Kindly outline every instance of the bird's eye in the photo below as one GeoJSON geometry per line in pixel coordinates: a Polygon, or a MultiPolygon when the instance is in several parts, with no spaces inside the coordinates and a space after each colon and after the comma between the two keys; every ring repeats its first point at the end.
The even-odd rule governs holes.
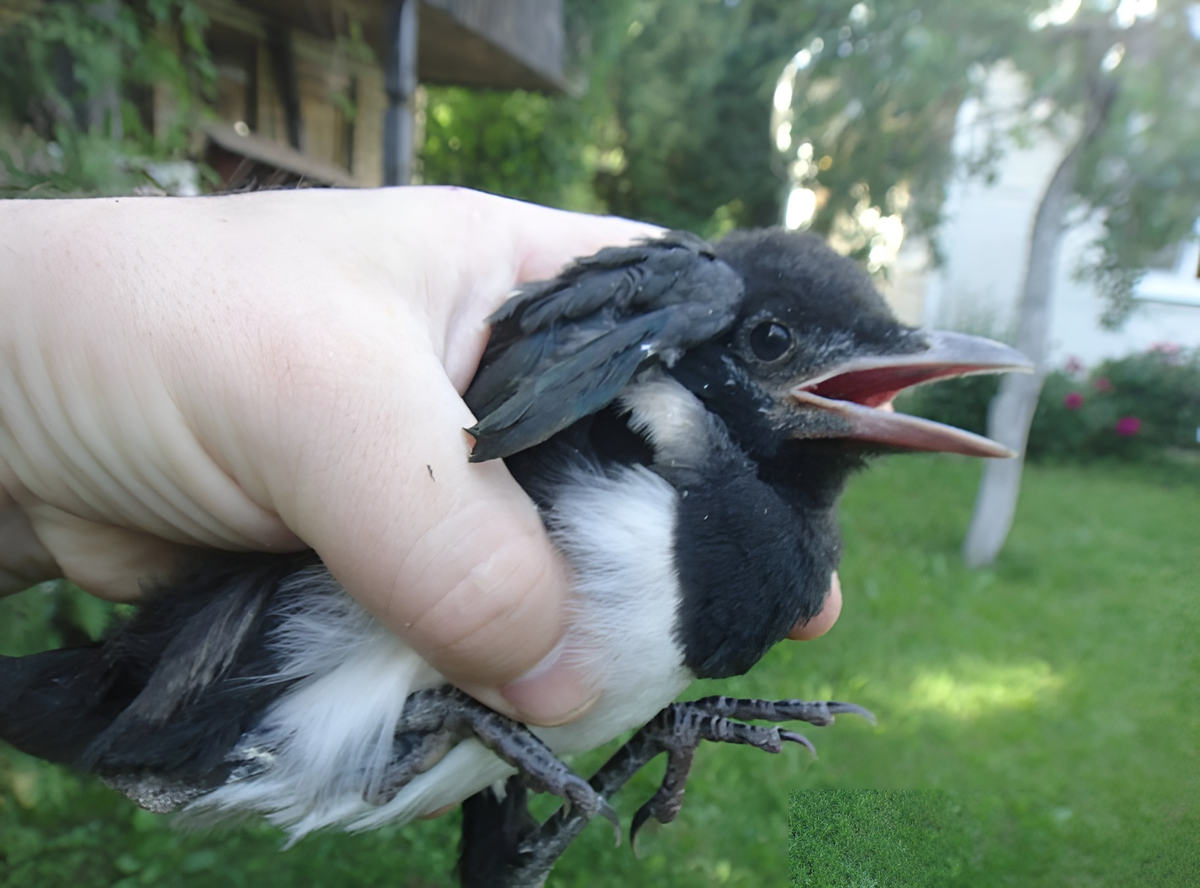
{"type": "Polygon", "coordinates": [[[770,320],[759,323],[751,332],[749,338],[750,347],[757,358],[766,362],[777,360],[789,350],[792,342],[792,334],[788,327],[778,321],[770,320]]]}

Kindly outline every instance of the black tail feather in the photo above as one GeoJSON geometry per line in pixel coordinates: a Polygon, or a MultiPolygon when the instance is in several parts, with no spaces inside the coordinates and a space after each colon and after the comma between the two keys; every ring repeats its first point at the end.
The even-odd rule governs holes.
{"type": "Polygon", "coordinates": [[[16,658],[0,657],[0,738],[33,755],[104,775],[143,771],[200,782],[222,782],[224,756],[284,686],[266,684],[248,689],[249,679],[271,674],[270,652],[261,640],[271,627],[270,606],[282,583],[291,575],[319,563],[313,552],[289,556],[254,554],[210,556],[196,561],[170,582],[153,591],[136,615],[98,644],[16,658]]]}
{"type": "Polygon", "coordinates": [[[461,888],[512,888],[512,866],[520,860],[519,848],[523,840],[533,833],[539,825],[527,808],[528,793],[520,775],[508,779],[502,798],[490,787],[466,799],[462,805],[463,817],[458,867],[461,888]]]}
{"type": "Polygon", "coordinates": [[[22,657],[0,657],[0,738],[24,752],[58,763],[75,764],[91,738],[104,730],[119,710],[115,708],[110,712],[94,704],[97,699],[104,696],[103,656],[99,644],[86,647],[50,651],[22,657]]]}

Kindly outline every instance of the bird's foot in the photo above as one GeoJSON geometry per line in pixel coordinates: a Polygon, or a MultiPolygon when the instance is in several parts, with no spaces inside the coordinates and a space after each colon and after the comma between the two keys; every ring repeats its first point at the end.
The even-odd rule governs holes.
{"type": "MultiPolygon", "coordinates": [[[[838,714],[858,714],[874,723],[872,713],[854,704],[835,702],[773,701],[712,697],[668,706],[618,750],[592,777],[589,784],[601,795],[611,798],[632,776],[663,751],[668,753],[668,768],[658,792],[636,813],[631,830],[631,840],[651,816],[666,824],[679,812],[690,766],[697,747],[702,740],[748,744],[772,752],[780,752],[787,741],[813,748],[801,735],[775,727],[744,724],[741,720],[774,721],[802,721],[819,726],[830,725],[838,714]]],[[[585,817],[562,809],[539,826],[530,822],[519,778],[510,779],[507,796],[502,800],[486,797],[488,791],[464,803],[463,885],[472,888],[531,888],[542,885],[559,857],[588,822],[585,817]],[[486,878],[467,878],[467,873],[488,873],[486,878]],[[468,841],[467,821],[471,824],[473,840],[468,841]],[[503,835],[503,841],[485,839],[503,835]]]]}
{"type": "Polygon", "coordinates": [[[666,772],[658,790],[634,815],[630,832],[631,841],[635,841],[638,831],[651,817],[664,824],[674,820],[680,809],[695,750],[702,741],[743,744],[774,753],[781,752],[786,742],[803,745],[815,757],[815,749],[810,741],[801,734],[776,727],[746,724],[743,720],[774,721],[803,721],[820,727],[832,724],[837,714],[858,714],[874,724],[874,717],[868,710],[854,704],[831,701],[812,702],[797,700],[771,701],[714,696],[694,701],[671,704],[634,736],[626,747],[636,749],[640,757],[665,751],[668,756],[666,772]]]}
{"type": "Polygon", "coordinates": [[[589,820],[598,814],[610,821],[619,835],[619,822],[614,811],[600,794],[566,765],[524,725],[494,711],[460,691],[446,687],[411,694],[406,702],[395,738],[393,759],[384,779],[365,796],[369,803],[382,804],[388,801],[414,777],[432,767],[452,748],[464,739],[476,738],[504,761],[518,770],[527,786],[534,791],[552,793],[567,802],[571,809],[589,820]]]}

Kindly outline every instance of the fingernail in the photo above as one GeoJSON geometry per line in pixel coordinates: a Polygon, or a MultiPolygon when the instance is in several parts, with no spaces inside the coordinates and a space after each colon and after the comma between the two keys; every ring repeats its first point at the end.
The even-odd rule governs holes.
{"type": "Polygon", "coordinates": [[[600,696],[593,685],[587,681],[580,667],[564,655],[565,648],[561,644],[528,673],[500,690],[501,695],[521,714],[522,720],[545,726],[555,726],[574,720],[591,708],[600,696]]]}

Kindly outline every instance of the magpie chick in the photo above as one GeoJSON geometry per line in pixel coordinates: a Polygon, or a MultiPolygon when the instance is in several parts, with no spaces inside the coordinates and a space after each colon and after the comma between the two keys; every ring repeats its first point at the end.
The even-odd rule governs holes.
{"type": "MultiPolygon", "coordinates": [[[[521,770],[527,784],[561,794],[584,816],[612,813],[601,796],[559,761],[557,755],[588,750],[649,721],[695,679],[741,675],[773,645],[821,610],[841,552],[834,512],[843,483],[868,454],[895,449],[933,450],[991,457],[1011,455],[988,439],[888,410],[893,395],[909,386],[949,376],[1029,368],[1024,357],[1004,346],[974,337],[919,331],[897,323],[865,274],[813,236],[768,230],[730,235],[715,247],[684,233],[597,253],[550,281],[525,288],[494,315],[492,340],[466,399],[478,418],[472,461],[502,458],[542,511],[544,523],[574,570],[570,622],[563,645],[597,677],[599,701],[571,725],[527,730],[448,688],[443,677],[351,600],[314,554],[208,556],[156,591],[128,624],[97,645],[0,660],[0,737],[33,754],[94,772],[145,807],[215,817],[260,813],[297,837],[324,826],[360,830],[431,814],[521,770]]],[[[734,716],[828,722],[842,704],[796,704],[790,709],[730,708],[734,716]]]]}

